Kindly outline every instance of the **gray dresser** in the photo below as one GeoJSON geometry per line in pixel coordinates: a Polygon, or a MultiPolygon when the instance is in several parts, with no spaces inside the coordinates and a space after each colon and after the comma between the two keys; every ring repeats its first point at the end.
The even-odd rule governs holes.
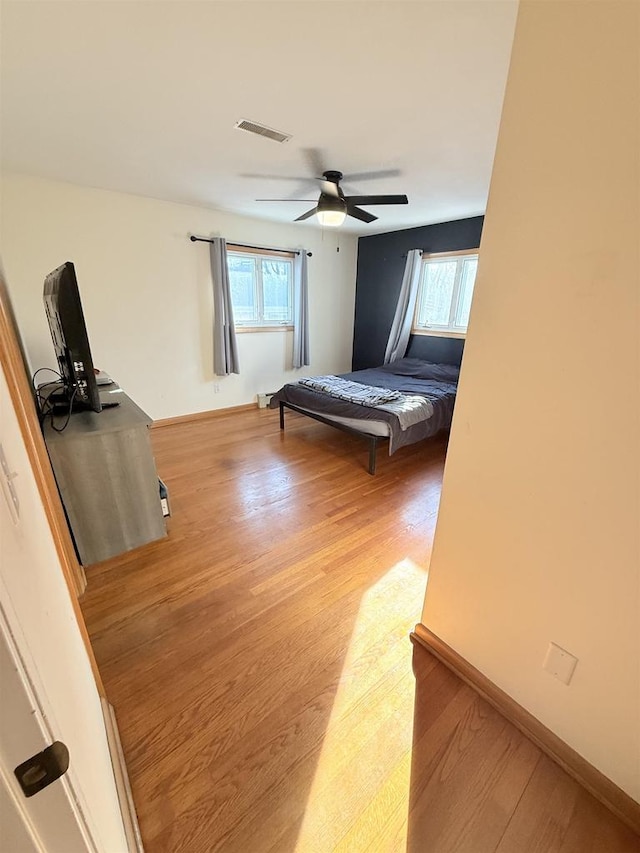
{"type": "MultiPolygon", "coordinates": [[[[119,401],[120,405],[98,413],[86,411],[74,412],[63,432],[55,432],[47,417],[43,426],[45,442],[81,564],[87,566],[166,536],[166,529],[160,500],[158,479],[148,431],[152,421],[116,384],[101,388],[101,398],[119,401]]],[[[63,426],[66,415],[56,416],[55,426],[63,426]]]]}

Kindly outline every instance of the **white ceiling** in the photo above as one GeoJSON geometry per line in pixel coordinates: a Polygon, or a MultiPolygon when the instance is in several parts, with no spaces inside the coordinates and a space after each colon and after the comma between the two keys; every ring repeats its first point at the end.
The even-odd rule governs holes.
{"type": "MultiPolygon", "coordinates": [[[[380,218],[369,226],[348,218],[348,228],[355,233],[376,233],[484,213],[517,9],[516,0],[362,0],[294,0],[290,2],[148,0],[144,2],[85,0],[30,2],[11,0],[2,4],[2,159],[6,170],[289,222],[312,206],[297,202],[256,204],[256,198],[318,198],[317,183],[297,179],[314,175],[310,150],[317,151],[324,167],[344,172],[346,193],[407,193],[410,205],[368,208],[380,218]],[[233,128],[240,117],[254,120],[293,135],[289,143],[279,144],[233,128]],[[397,169],[399,176],[348,182],[348,174],[397,169]]],[[[299,227],[314,227],[315,217],[299,227]]]]}

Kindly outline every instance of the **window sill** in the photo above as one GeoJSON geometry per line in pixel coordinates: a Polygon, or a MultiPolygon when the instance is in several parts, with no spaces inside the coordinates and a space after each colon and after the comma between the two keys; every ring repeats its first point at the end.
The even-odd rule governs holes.
{"type": "Polygon", "coordinates": [[[430,336],[461,339],[466,339],[466,332],[448,331],[450,330],[440,331],[414,328],[410,331],[412,335],[430,336]]]}
{"type": "Polygon", "coordinates": [[[292,331],[294,327],[291,325],[276,325],[272,326],[264,325],[260,325],[256,326],[236,326],[235,328],[236,334],[264,332],[277,332],[292,331]]]}

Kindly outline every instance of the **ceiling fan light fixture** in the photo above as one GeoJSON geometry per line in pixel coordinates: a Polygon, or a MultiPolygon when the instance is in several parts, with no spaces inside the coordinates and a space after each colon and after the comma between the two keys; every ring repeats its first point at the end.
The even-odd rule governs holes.
{"type": "Polygon", "coordinates": [[[339,227],[345,221],[346,215],[346,203],[344,199],[339,197],[334,197],[322,194],[317,206],[316,213],[318,220],[322,226],[339,227]]]}
{"type": "Polygon", "coordinates": [[[347,214],[343,211],[318,211],[317,216],[319,221],[322,226],[339,227],[345,220],[347,214]]]}

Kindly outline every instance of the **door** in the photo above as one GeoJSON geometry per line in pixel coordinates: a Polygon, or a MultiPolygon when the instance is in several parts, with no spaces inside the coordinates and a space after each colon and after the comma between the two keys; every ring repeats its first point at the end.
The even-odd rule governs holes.
{"type": "Polygon", "coordinates": [[[128,850],[111,761],[99,695],[30,463],[2,368],[0,372],[0,442],[5,460],[0,500],[0,652],[2,667],[0,729],[0,799],[9,816],[7,825],[17,827],[21,818],[26,839],[50,853],[83,853],[124,853],[128,850]],[[12,772],[15,767],[56,740],[64,742],[70,753],[69,769],[61,778],[27,800],[23,795],[12,772]]]}
{"type": "Polygon", "coordinates": [[[15,853],[42,851],[49,853],[94,850],[69,786],[62,778],[28,799],[24,795],[12,770],[26,759],[46,749],[53,739],[30,688],[16,649],[12,642],[0,609],[0,682],[2,686],[2,712],[0,718],[0,775],[2,782],[0,808],[0,850],[15,853]]]}
{"type": "Polygon", "coordinates": [[[23,814],[20,802],[12,788],[8,777],[4,772],[4,767],[0,763],[0,850],[7,850],[16,853],[43,853],[43,849],[36,838],[32,828],[23,814]]]}

